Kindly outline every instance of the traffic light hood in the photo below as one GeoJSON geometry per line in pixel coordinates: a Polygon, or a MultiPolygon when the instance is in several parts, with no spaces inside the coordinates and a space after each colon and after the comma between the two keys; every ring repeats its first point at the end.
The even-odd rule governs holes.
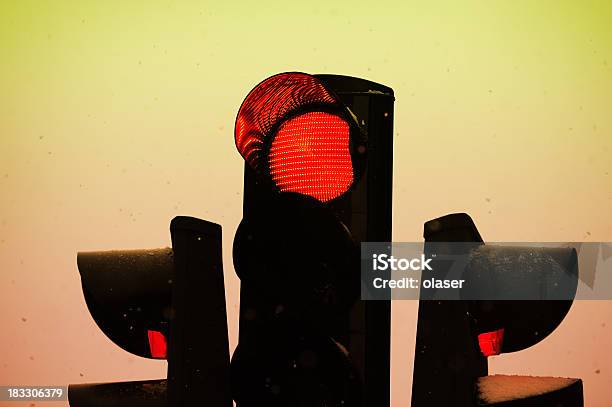
{"type": "Polygon", "coordinates": [[[171,310],[171,293],[174,270],[173,261],[173,250],[169,248],[142,250],[121,250],[86,252],[78,252],[77,260],[85,301],[92,316],[99,328],[117,345],[130,353],[147,358],[160,358],[154,351],[152,343],[157,343],[160,335],[167,336],[171,310]]]}
{"type": "Polygon", "coordinates": [[[297,192],[325,202],[336,198],[348,191],[360,174],[366,150],[364,130],[360,127],[356,117],[325,82],[314,76],[305,73],[293,72],[277,74],[263,81],[250,92],[239,109],[235,127],[235,140],[238,151],[258,176],[271,184],[274,189],[283,192],[297,192]]]}

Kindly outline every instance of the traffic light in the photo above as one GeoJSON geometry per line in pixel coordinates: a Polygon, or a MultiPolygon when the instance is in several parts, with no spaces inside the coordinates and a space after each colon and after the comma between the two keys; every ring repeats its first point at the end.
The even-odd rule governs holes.
{"type": "MultiPolygon", "coordinates": [[[[487,357],[522,350],[535,345],[555,330],[569,311],[577,289],[578,271],[576,250],[558,248],[540,249],[485,245],[472,219],[466,214],[450,214],[427,222],[424,228],[425,252],[448,255],[469,255],[470,282],[482,293],[492,294],[492,298],[481,298],[468,290],[461,300],[436,300],[434,293],[422,289],[419,306],[412,395],[412,407],[438,405],[469,406],[491,405],[512,407],[523,406],[553,406],[574,407],[583,405],[582,382],[578,379],[547,377],[488,375],[487,357]],[[541,290],[547,300],[511,299],[496,288],[519,295],[530,290],[541,290]]],[[[442,259],[434,261],[433,269],[442,274],[449,272],[442,259]]]]}
{"type": "Polygon", "coordinates": [[[235,236],[233,251],[235,270],[241,281],[239,343],[231,361],[232,395],[238,407],[261,406],[388,406],[390,387],[390,301],[360,301],[360,242],[391,240],[392,147],[393,91],[388,87],[358,78],[333,75],[313,75],[294,72],[275,75],[263,81],[250,92],[240,107],[236,120],[235,139],[238,151],[245,158],[243,217],[235,236]]]}
{"type": "Polygon", "coordinates": [[[229,352],[221,248],[221,226],[210,222],[190,217],[175,217],[170,224],[172,248],[141,250],[126,250],[79,253],[77,259],[84,295],[89,311],[100,329],[119,347],[140,357],[168,360],[168,379],[128,382],[70,385],[69,390],[70,406],[81,407],[128,406],[132,407],[193,406],[205,400],[209,406],[228,407],[232,405],[229,390],[229,352]]]}

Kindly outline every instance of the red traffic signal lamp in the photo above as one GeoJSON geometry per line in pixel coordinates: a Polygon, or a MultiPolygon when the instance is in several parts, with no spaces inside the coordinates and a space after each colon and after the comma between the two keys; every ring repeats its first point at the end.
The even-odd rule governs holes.
{"type": "Polygon", "coordinates": [[[240,328],[239,343],[232,360],[232,394],[239,407],[254,406],[389,405],[390,302],[386,301],[367,302],[359,300],[360,276],[359,243],[366,241],[389,241],[391,237],[391,199],[393,91],[388,87],[361,79],[334,75],[310,75],[302,73],[283,73],[264,80],[249,93],[238,112],[235,135],[237,149],[245,159],[243,219],[234,240],[234,264],[241,283],[240,328]]]}
{"type": "Polygon", "coordinates": [[[90,313],[101,330],[119,347],[137,356],[168,360],[168,378],[145,381],[70,385],[69,390],[69,402],[72,407],[113,407],[192,406],[206,398],[208,406],[231,407],[229,388],[229,352],[222,263],[221,258],[221,226],[210,222],[190,217],[175,217],[171,223],[172,248],[79,253],[77,259],[85,299],[90,313]]]}

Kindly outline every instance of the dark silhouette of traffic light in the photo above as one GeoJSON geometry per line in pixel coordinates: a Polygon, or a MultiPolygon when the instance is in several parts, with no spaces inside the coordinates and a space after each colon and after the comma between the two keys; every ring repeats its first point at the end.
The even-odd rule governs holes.
{"type": "MultiPolygon", "coordinates": [[[[490,299],[436,300],[433,294],[422,290],[419,306],[412,395],[412,407],[419,407],[436,405],[459,406],[493,405],[502,407],[537,406],[573,407],[583,405],[582,382],[578,379],[507,376],[488,376],[487,357],[526,349],[541,341],[556,329],[568,312],[576,292],[578,275],[576,250],[572,249],[543,249],[539,251],[547,261],[523,271],[519,261],[536,264],[537,259],[525,255],[534,255],[531,248],[486,246],[473,221],[466,213],[448,215],[428,222],[424,226],[425,251],[438,254],[466,255],[470,253],[487,254],[470,261],[471,283],[475,283],[481,293],[498,288],[508,289],[508,272],[513,271],[512,279],[527,287],[538,284],[546,276],[559,279],[560,290],[557,299],[539,300],[509,300],[490,299]],[[508,264],[515,262],[514,267],[507,267],[491,279],[502,260],[508,264]],[[553,272],[553,262],[562,270],[556,276],[553,272]],[[447,242],[463,242],[454,245],[447,242]]],[[[433,268],[443,274],[448,271],[441,260],[433,268]]]]}
{"type": "Polygon", "coordinates": [[[72,407],[113,407],[192,406],[206,401],[208,406],[231,407],[229,388],[229,352],[221,248],[221,227],[213,223],[191,217],[175,217],[171,223],[172,248],[79,253],[77,259],[84,295],[89,311],[99,327],[114,343],[130,353],[147,358],[168,359],[168,379],[146,381],[70,385],[69,390],[69,402],[72,407]]]}
{"type": "Polygon", "coordinates": [[[390,88],[361,79],[342,76],[283,73],[264,80],[250,92],[238,112],[235,134],[238,151],[245,159],[243,218],[234,240],[234,264],[241,283],[239,344],[232,358],[232,394],[239,407],[260,406],[389,406],[390,301],[361,301],[359,244],[365,241],[390,241],[391,235],[392,138],[393,92],[390,88]]]}

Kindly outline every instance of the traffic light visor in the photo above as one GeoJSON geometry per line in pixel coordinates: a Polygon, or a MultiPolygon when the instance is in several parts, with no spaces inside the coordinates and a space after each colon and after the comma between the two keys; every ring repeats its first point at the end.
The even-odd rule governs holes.
{"type": "MultiPolygon", "coordinates": [[[[352,157],[352,134],[360,131],[351,113],[319,79],[303,73],[282,73],[266,79],[251,91],[240,108],[236,122],[235,135],[237,149],[251,167],[260,175],[265,175],[281,192],[295,192],[313,197],[320,201],[325,202],[340,196],[350,188],[354,180],[354,169],[352,157]]],[[[358,153],[362,153],[366,150],[362,147],[358,153]]]]}
{"type": "Polygon", "coordinates": [[[171,316],[171,290],[174,271],[173,260],[173,250],[167,248],[141,250],[122,250],[78,252],[77,262],[86,305],[95,322],[108,338],[121,348],[133,354],[146,358],[165,359],[165,343],[168,332],[168,326],[171,316]]]}

